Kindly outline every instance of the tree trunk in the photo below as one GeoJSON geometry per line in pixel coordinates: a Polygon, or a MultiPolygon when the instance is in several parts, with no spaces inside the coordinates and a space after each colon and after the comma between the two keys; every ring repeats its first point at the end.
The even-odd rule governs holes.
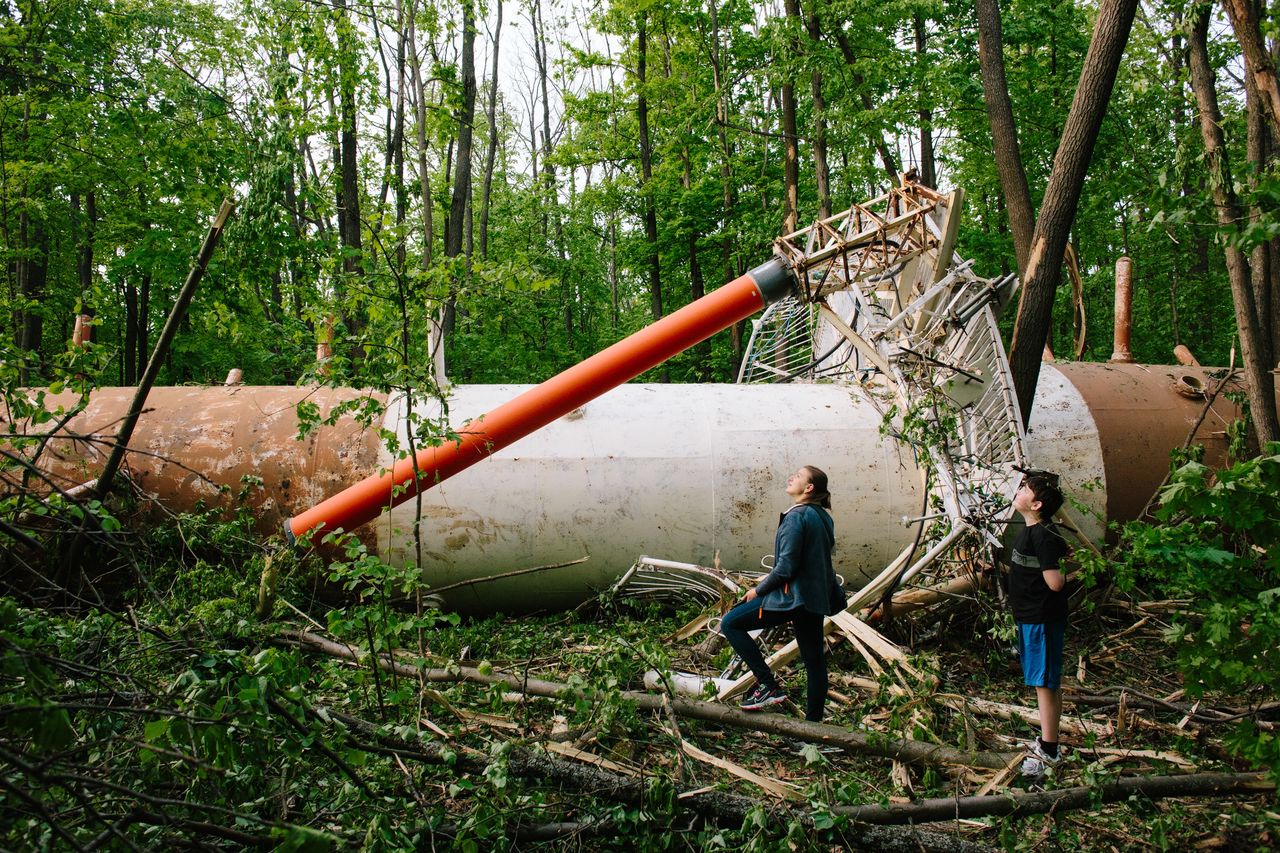
{"type": "MultiPolygon", "coordinates": [[[[791,234],[799,228],[798,194],[799,173],[798,152],[798,142],[794,82],[789,73],[780,84],[781,114],[783,138],[784,166],[783,213],[782,234],[791,234]]],[[[787,17],[799,21],[800,9],[798,0],[784,0],[784,6],[787,17]]],[[[798,45],[792,42],[792,50],[798,49],[798,45]]]]}
{"type": "Polygon", "coordinates": [[[1275,785],[1262,773],[1200,773],[1184,775],[1121,778],[1098,786],[1083,786],[1045,791],[1010,791],[992,795],[927,799],[905,804],[837,806],[832,809],[832,813],[862,824],[909,824],[1003,815],[1021,816],[1061,812],[1070,809],[1096,809],[1100,804],[1124,801],[1139,797],[1144,801],[1170,797],[1223,796],[1254,796],[1275,792],[1275,785]]]}
{"type": "MultiPolygon", "coordinates": [[[[531,0],[530,16],[534,31],[534,47],[542,105],[542,186],[543,232],[550,242],[563,270],[567,267],[567,257],[563,233],[563,226],[558,203],[558,188],[555,168],[551,157],[552,147],[549,89],[549,58],[542,4],[539,0],[531,0]]],[[[577,283],[571,276],[563,276],[560,289],[562,321],[567,343],[572,347],[574,335],[574,309],[577,298],[577,283]]]]}
{"type": "MultiPolygon", "coordinates": [[[[734,222],[735,194],[732,165],[732,148],[727,135],[728,106],[723,78],[722,55],[717,6],[717,0],[708,0],[712,31],[711,50],[713,81],[716,93],[717,133],[720,151],[720,171],[722,183],[722,227],[721,248],[723,281],[728,282],[734,279],[732,223],[734,222]]],[[[741,362],[743,345],[742,335],[743,323],[734,323],[730,331],[731,343],[736,379],[737,365],[741,362]]]]}
{"type": "Polygon", "coordinates": [[[403,224],[406,218],[408,202],[405,184],[404,143],[405,134],[406,64],[406,27],[403,0],[396,0],[396,31],[397,35],[396,56],[396,90],[394,108],[394,130],[391,150],[393,179],[395,198],[395,214],[396,234],[395,241],[396,275],[402,275],[406,272],[407,258],[407,248],[403,224]]]}
{"type": "MultiPolygon", "coordinates": [[[[923,71],[920,75],[921,88],[918,94],[919,99],[920,141],[920,182],[931,188],[937,188],[936,166],[932,130],[932,110],[929,97],[924,84],[924,76],[923,71]]],[[[923,69],[927,63],[927,21],[923,14],[915,14],[914,19],[914,28],[916,59],[919,67],[923,69]]]]}
{"type": "MultiPolygon", "coordinates": [[[[648,780],[545,754],[541,751],[516,745],[505,754],[504,773],[560,792],[575,791],[597,798],[646,808],[653,799],[648,780]]],[[[683,791],[676,788],[672,802],[677,810],[695,814],[702,821],[733,830],[741,827],[757,815],[777,826],[793,822],[812,832],[815,822],[812,814],[794,806],[756,800],[731,792],[703,789],[683,791]]],[[[406,760],[449,765],[476,777],[484,776],[495,759],[449,750],[439,743],[407,740],[371,722],[322,705],[314,709],[317,721],[337,720],[348,730],[392,749],[406,760]]],[[[947,834],[914,827],[902,831],[882,826],[852,826],[827,831],[849,850],[908,851],[927,850],[936,853],[974,853],[987,848],[947,834]]],[[[584,848],[584,839],[625,835],[629,825],[603,821],[525,825],[512,815],[505,829],[518,842],[572,840],[574,848],[584,848]]],[[[431,828],[435,838],[451,840],[460,833],[447,824],[431,828]]],[[[372,748],[356,741],[358,748],[372,748]]],[[[1274,790],[1260,785],[1257,790],[1274,790]]]]}
{"type": "MultiPolygon", "coordinates": [[[[548,79],[545,32],[541,17],[541,0],[530,0],[530,19],[533,30],[533,43],[535,63],[538,72],[539,86],[542,105],[541,180],[543,212],[542,221],[542,231],[544,238],[549,236],[549,211],[554,202],[555,173],[554,166],[550,161],[551,144],[548,79]]],[[[533,169],[538,172],[536,162],[533,169]]]]}
{"type": "Polygon", "coordinates": [[[124,340],[122,350],[122,385],[131,386],[135,384],[138,376],[136,335],[137,323],[137,292],[131,278],[126,275],[124,282],[124,299],[125,307],[124,340]]]}
{"type": "MultiPolygon", "coordinates": [[[[40,312],[47,286],[50,239],[43,219],[32,219],[27,204],[38,203],[46,196],[46,189],[32,186],[24,179],[21,192],[33,201],[25,203],[19,215],[19,245],[22,251],[16,263],[16,276],[18,291],[30,307],[24,306],[16,318],[15,341],[19,349],[28,351],[32,357],[25,360],[20,370],[20,381],[27,384],[40,369],[44,319],[40,312]]],[[[25,101],[19,135],[19,143],[24,144],[29,140],[29,128],[33,121],[38,124],[44,122],[44,112],[32,117],[30,101],[25,101]]]]}
{"type": "Polygon", "coordinates": [[[1051,321],[1053,300],[1060,276],[1065,250],[1087,171],[1136,10],[1138,0],[1103,0],[1068,118],[1058,148],[1040,212],[1035,225],[1016,318],[1010,356],[1010,366],[1024,424],[1028,423],[1051,321]]]}
{"type": "MultiPolygon", "coordinates": [[[[687,249],[689,261],[690,285],[690,301],[695,302],[706,295],[705,282],[698,256],[698,243],[701,236],[695,224],[689,231],[687,237],[687,249]]],[[[695,375],[698,382],[710,381],[711,340],[709,338],[697,344],[691,349],[695,362],[695,375]]],[[[682,186],[687,194],[692,188],[691,161],[688,149],[682,149],[682,186]]]]}
{"type": "Polygon", "coordinates": [[[136,317],[137,327],[135,337],[137,349],[136,365],[140,374],[148,362],[150,355],[149,326],[149,308],[152,277],[149,272],[141,276],[140,285],[137,291],[137,313],[136,317]]]}
{"type": "Polygon", "coordinates": [[[17,331],[17,342],[19,347],[32,355],[21,369],[22,382],[27,382],[40,371],[42,341],[43,337],[43,317],[40,307],[44,300],[48,276],[49,235],[43,223],[32,219],[24,210],[20,216],[20,238],[26,254],[18,260],[17,271],[19,290],[24,299],[35,307],[24,307],[21,313],[21,321],[17,331]]]}
{"type": "Polygon", "coordinates": [[[618,330],[620,319],[619,290],[620,284],[618,266],[618,220],[616,216],[610,216],[606,238],[608,257],[607,265],[610,290],[610,305],[611,331],[616,334],[618,330]]]}
{"type": "Polygon", "coordinates": [[[995,159],[1008,214],[1018,274],[1025,277],[1035,223],[1035,213],[1021,156],[1004,67],[1002,29],[998,0],[975,0],[979,37],[979,58],[985,98],[992,135],[995,159]]]}
{"type": "Polygon", "coordinates": [[[72,204],[80,232],[77,255],[77,275],[80,291],[81,312],[92,314],[93,310],[89,303],[93,282],[93,263],[97,216],[95,191],[91,190],[86,193],[83,214],[80,207],[80,198],[78,193],[72,193],[72,204]]]}
{"type": "Polygon", "coordinates": [[[403,135],[403,111],[398,103],[403,96],[402,84],[404,63],[403,18],[400,0],[395,0],[396,24],[394,31],[397,37],[396,56],[396,92],[392,91],[393,79],[392,68],[387,64],[384,41],[378,15],[369,16],[383,71],[384,83],[384,96],[387,106],[383,135],[385,141],[384,160],[377,203],[374,208],[376,212],[370,223],[371,243],[368,260],[372,268],[377,266],[377,254],[383,243],[379,239],[389,194],[394,183],[395,155],[403,135]]]}
{"type": "MultiPolygon", "coordinates": [[[[955,765],[1003,770],[1009,763],[1013,753],[991,751],[969,752],[943,745],[851,729],[843,726],[797,719],[779,714],[761,714],[743,711],[731,705],[629,690],[621,693],[620,698],[645,711],[670,711],[679,717],[704,721],[730,727],[839,746],[854,753],[892,759],[913,765],[936,766],[955,765]]],[[[395,672],[404,677],[435,683],[468,683],[501,685],[528,695],[561,698],[580,695],[579,691],[566,684],[497,671],[483,672],[473,667],[434,668],[416,667],[381,653],[374,663],[378,668],[395,672]]],[[[305,631],[283,631],[280,636],[283,640],[336,658],[362,660],[364,653],[347,645],[305,631]]]]}
{"type": "MultiPolygon", "coordinates": [[[[648,246],[648,257],[651,315],[655,322],[663,316],[663,300],[655,202],[652,181],[652,154],[646,90],[647,70],[647,13],[642,11],[638,19],[637,40],[637,111],[642,179],[641,194],[643,198],[645,239],[648,246]]],[[[662,369],[662,381],[666,381],[667,371],[662,369]]]]}
{"type": "Polygon", "coordinates": [[[487,114],[488,124],[488,135],[485,166],[482,189],[482,197],[479,234],[479,252],[482,259],[488,259],[488,237],[492,182],[495,165],[498,140],[496,117],[498,94],[498,70],[500,39],[502,25],[503,7],[502,0],[498,0],[496,4],[497,19],[493,35],[493,50],[489,90],[489,98],[487,114]]]}
{"type": "Polygon", "coordinates": [[[1274,133],[1280,138],[1280,86],[1277,82],[1276,67],[1265,45],[1260,28],[1260,12],[1251,0],[1222,0],[1222,4],[1231,22],[1234,31],[1243,51],[1246,62],[1246,75],[1256,88],[1274,133]]]}
{"type": "Polygon", "coordinates": [[[1271,335],[1270,339],[1273,364],[1280,359],[1280,238],[1273,238],[1269,243],[1270,271],[1270,281],[1268,290],[1270,295],[1270,303],[1266,310],[1270,319],[1271,335]]]}
{"type": "MultiPolygon", "coordinates": [[[[473,130],[477,84],[474,61],[475,24],[472,0],[464,0],[462,5],[463,19],[463,33],[460,72],[463,96],[457,116],[458,133],[457,140],[457,156],[448,222],[445,234],[444,254],[446,258],[455,258],[462,254],[465,234],[465,215],[471,191],[472,150],[473,130]]],[[[456,319],[456,294],[459,286],[456,281],[451,287],[445,306],[442,325],[446,337],[454,331],[456,319]]]]}
{"type": "MultiPolygon", "coordinates": [[[[1275,365],[1276,351],[1272,341],[1276,319],[1271,312],[1273,271],[1272,240],[1261,240],[1252,250],[1250,261],[1253,295],[1259,330],[1259,338],[1264,357],[1264,364],[1271,366],[1275,365]]],[[[1247,156],[1251,166],[1251,182],[1256,185],[1257,177],[1265,174],[1272,158],[1273,140],[1266,117],[1263,99],[1256,87],[1250,61],[1246,55],[1245,68],[1247,130],[1247,156]]],[[[1264,225],[1265,211],[1255,204],[1248,212],[1250,222],[1261,229],[1264,225]]]]}
{"type": "Polygon", "coordinates": [[[462,7],[463,15],[463,31],[460,74],[462,87],[462,98],[456,118],[458,127],[457,144],[457,154],[448,224],[445,237],[444,255],[449,259],[461,255],[464,237],[464,222],[466,203],[471,191],[471,171],[474,113],[477,85],[474,63],[475,23],[472,2],[464,0],[462,7]]]}
{"type": "MultiPolygon", "coordinates": [[[[823,89],[823,78],[821,72],[815,68],[811,73],[811,91],[813,102],[814,133],[813,138],[814,178],[818,197],[819,211],[819,219],[829,218],[832,214],[828,157],[826,105],[823,89]]],[[[811,43],[816,46],[821,39],[821,30],[815,7],[811,7],[810,12],[806,17],[805,25],[811,43]]]]}
{"type": "Polygon", "coordinates": [[[338,37],[341,70],[340,75],[340,124],[339,157],[341,168],[340,216],[342,224],[343,268],[347,274],[355,274],[361,269],[362,237],[359,192],[355,86],[355,71],[353,66],[357,49],[353,43],[352,25],[347,14],[347,0],[335,0],[335,7],[339,10],[338,37]]]}
{"type": "MultiPolygon", "coordinates": [[[[340,297],[349,293],[352,283],[348,280],[360,277],[364,270],[359,188],[356,89],[358,47],[355,43],[355,30],[347,11],[347,0],[335,0],[338,17],[336,21],[339,71],[339,117],[340,125],[337,154],[340,165],[339,218],[343,276],[340,297]]],[[[360,337],[366,325],[358,307],[342,305],[343,319],[352,337],[360,337]]],[[[362,359],[364,348],[357,345],[350,355],[353,364],[362,359]]]]}
{"type": "Polygon", "coordinates": [[[411,18],[409,22],[409,60],[413,83],[416,124],[417,157],[421,214],[423,233],[422,269],[427,270],[433,261],[434,225],[433,206],[427,157],[426,120],[426,95],[416,43],[416,6],[411,6],[411,18]]]}
{"type": "MultiPolygon", "coordinates": [[[[1226,264],[1232,293],[1245,377],[1248,382],[1248,397],[1256,435],[1260,445],[1265,447],[1267,442],[1280,440],[1280,424],[1277,419],[1275,389],[1268,358],[1269,342],[1262,341],[1247,258],[1230,241],[1226,241],[1226,264]]],[[[1209,25],[1209,12],[1206,7],[1198,14],[1189,36],[1191,82],[1198,108],[1200,128],[1205,147],[1210,185],[1217,210],[1219,224],[1224,232],[1235,231],[1242,221],[1242,213],[1234,190],[1217,97],[1213,70],[1207,53],[1207,36],[1209,25]]]]}
{"type": "MultiPolygon", "coordinates": [[[[1266,307],[1259,306],[1259,311],[1269,317],[1272,364],[1280,359],[1280,237],[1275,237],[1269,240],[1270,264],[1270,282],[1269,286],[1270,302],[1266,307]]],[[[1272,132],[1268,157],[1273,161],[1280,152],[1280,134],[1272,132]]],[[[1272,39],[1269,45],[1269,50],[1274,64],[1280,61],[1280,40],[1272,39]]]]}

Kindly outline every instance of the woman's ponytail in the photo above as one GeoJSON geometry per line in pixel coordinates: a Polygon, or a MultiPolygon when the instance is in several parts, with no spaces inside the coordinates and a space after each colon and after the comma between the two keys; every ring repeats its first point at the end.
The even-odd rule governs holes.
{"type": "Polygon", "coordinates": [[[808,474],[813,490],[805,502],[816,504],[826,509],[832,509],[831,496],[828,490],[828,476],[820,469],[811,465],[804,465],[804,469],[808,474]]]}

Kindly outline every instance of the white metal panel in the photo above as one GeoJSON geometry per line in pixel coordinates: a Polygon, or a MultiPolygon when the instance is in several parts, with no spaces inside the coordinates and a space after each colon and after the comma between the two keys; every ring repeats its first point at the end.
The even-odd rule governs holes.
{"type": "MultiPolygon", "coordinates": [[[[803,464],[815,464],[830,475],[837,535],[836,568],[851,582],[875,573],[905,545],[910,533],[900,520],[919,511],[919,476],[911,459],[879,435],[880,414],[845,388],[833,385],[673,385],[625,384],[424,493],[423,554],[415,560],[412,527],[415,501],[408,501],[379,524],[379,552],[393,564],[419,563],[431,586],[589,557],[588,563],[465,588],[446,596],[454,607],[524,610],[563,606],[611,583],[641,554],[710,565],[718,550],[724,567],[752,571],[772,548],[778,514],[791,503],[784,491],[787,477],[803,464]]],[[[448,407],[455,428],[521,393],[526,386],[472,386],[456,386],[448,407]]],[[[387,427],[403,431],[402,407],[397,402],[389,408],[387,427]]]]}
{"type": "Polygon", "coordinates": [[[1095,542],[1101,542],[1105,531],[1107,487],[1101,441],[1090,408],[1078,389],[1053,364],[1041,365],[1033,412],[1025,443],[1029,467],[1049,469],[1060,474],[1064,493],[1089,510],[1083,513],[1069,504],[1067,507],[1084,533],[1095,542]]]}

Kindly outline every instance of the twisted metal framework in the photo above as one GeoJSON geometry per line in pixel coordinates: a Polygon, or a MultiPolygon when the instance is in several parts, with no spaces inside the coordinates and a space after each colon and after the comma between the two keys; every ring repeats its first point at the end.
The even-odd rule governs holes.
{"type": "Polygon", "coordinates": [[[846,379],[885,411],[897,437],[906,443],[927,472],[942,513],[931,525],[934,539],[963,528],[975,530],[994,543],[993,529],[1007,513],[1017,475],[1014,466],[1024,466],[1023,431],[1006,358],[992,308],[1014,283],[1012,277],[996,281],[981,278],[953,254],[963,194],[959,189],[947,195],[910,183],[776,241],[776,253],[788,263],[798,282],[796,297],[773,305],[755,326],[740,376],[747,383],[846,379]]]}
{"type": "MultiPolygon", "coordinates": [[[[981,554],[998,545],[1025,462],[1023,426],[994,310],[1018,284],[1012,276],[999,280],[980,279],[954,251],[963,191],[944,196],[916,184],[907,185],[776,241],[776,252],[789,263],[798,280],[796,298],[772,306],[755,326],[739,380],[744,382],[845,380],[884,412],[896,438],[910,449],[923,470],[929,504],[940,510],[916,518],[920,536],[850,599],[847,609],[827,622],[866,652],[868,627],[857,618],[857,612],[892,594],[894,589],[945,564],[963,540],[980,547],[965,550],[981,554]]],[[[721,699],[737,694],[754,680],[749,674],[720,689],[721,699]]],[[[773,654],[770,665],[794,659],[797,651],[793,642],[773,654]]]]}
{"type": "Polygon", "coordinates": [[[610,589],[609,594],[617,594],[625,589],[628,598],[643,598],[681,605],[692,598],[706,604],[722,601],[732,601],[746,589],[731,577],[730,573],[710,567],[661,559],[642,555],[636,562],[610,589]]]}
{"type": "MultiPolygon", "coordinates": [[[[1025,461],[1023,426],[994,311],[1018,284],[1012,275],[999,280],[981,279],[954,252],[963,190],[944,195],[909,182],[878,197],[777,240],[774,250],[796,277],[795,296],[772,305],[755,324],[738,381],[745,383],[838,381],[848,383],[882,411],[895,437],[911,451],[922,470],[931,511],[916,519],[920,535],[850,600],[848,608],[827,623],[864,649],[869,629],[856,614],[932,567],[948,565],[962,540],[978,547],[965,550],[979,554],[998,544],[1025,461]]],[[[753,681],[749,673],[720,690],[722,699],[738,693],[753,681]]],[[[793,642],[774,653],[770,664],[795,658],[793,642]]],[[[680,585],[666,577],[667,592],[680,585]]]]}

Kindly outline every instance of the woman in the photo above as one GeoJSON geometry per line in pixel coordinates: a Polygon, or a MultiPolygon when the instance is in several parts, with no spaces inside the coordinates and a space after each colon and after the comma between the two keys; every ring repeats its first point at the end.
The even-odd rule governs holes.
{"type": "Polygon", "coordinates": [[[775,566],[721,621],[720,630],[759,681],[739,707],[754,712],[786,700],[749,631],[791,622],[793,627],[807,678],[806,720],[818,722],[823,717],[828,681],[822,628],[824,617],[842,610],[846,599],[832,568],[831,553],[835,541],[833,520],[825,510],[831,507],[826,474],[814,466],[804,466],[788,479],[786,490],[794,505],[781,516],[775,539],[775,566]]]}

